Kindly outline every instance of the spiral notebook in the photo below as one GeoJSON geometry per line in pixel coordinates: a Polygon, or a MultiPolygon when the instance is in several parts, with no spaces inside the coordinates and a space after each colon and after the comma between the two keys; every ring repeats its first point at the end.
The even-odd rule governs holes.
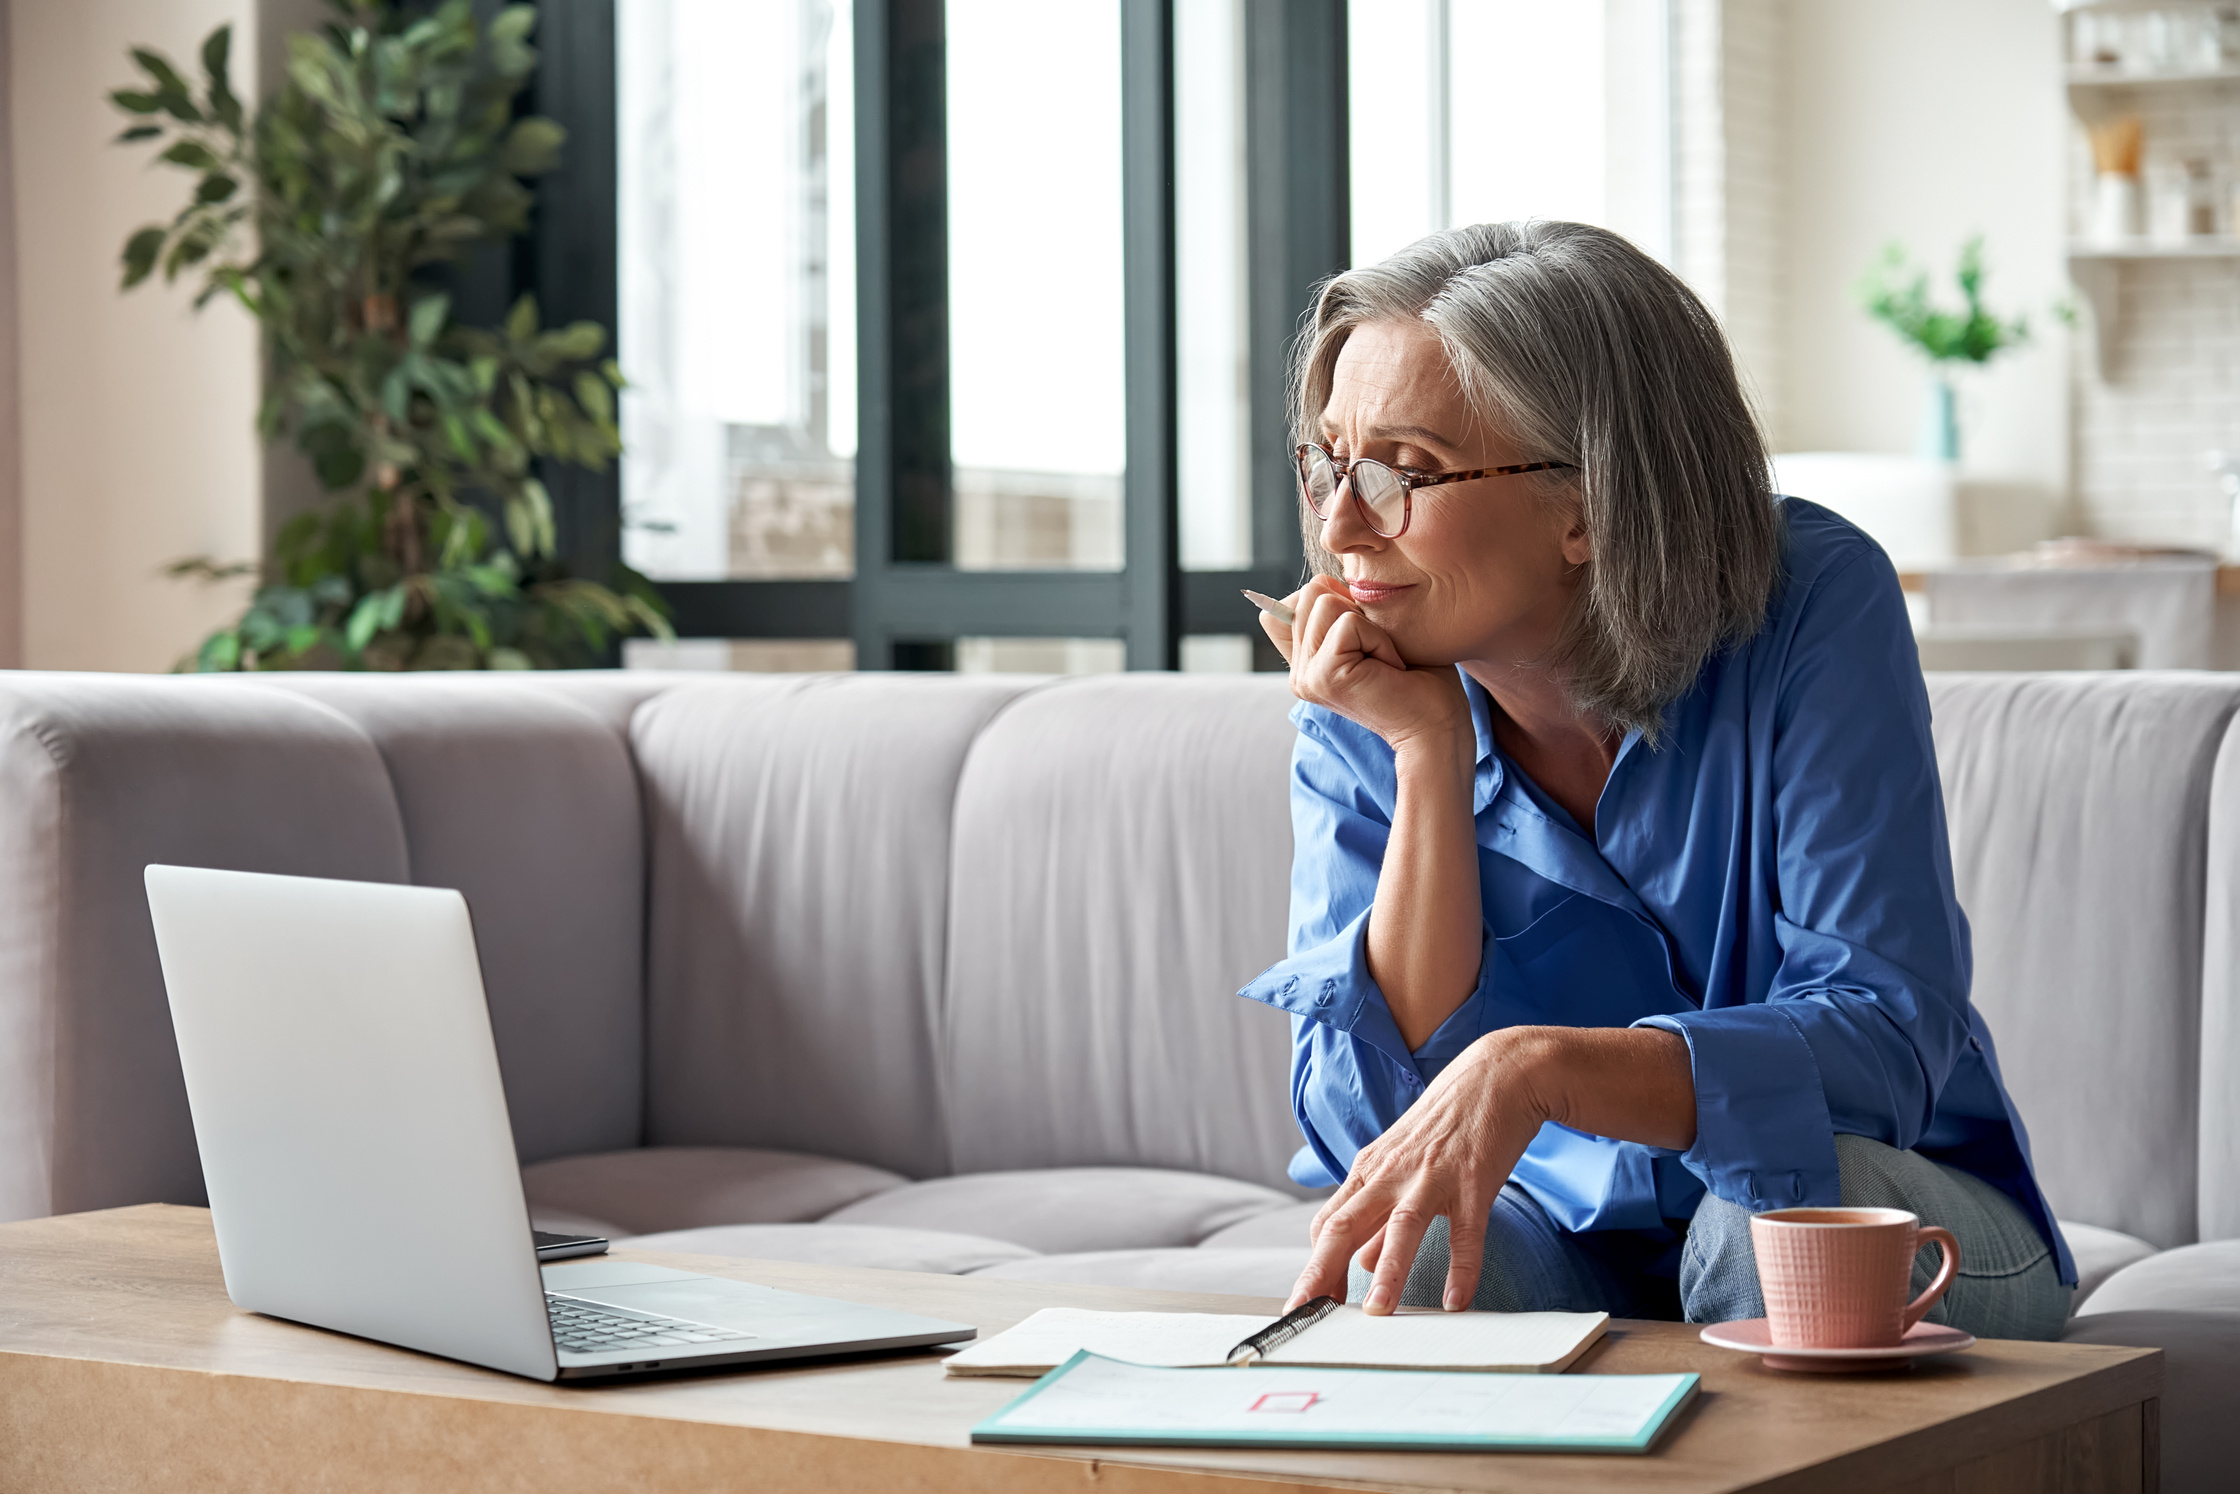
{"type": "MultiPolygon", "coordinates": [[[[1268,1354],[1262,1364],[1554,1374],[1568,1368],[1602,1336],[1610,1319],[1607,1313],[1400,1312],[1375,1318],[1352,1306],[1341,1306],[1268,1354]]],[[[1140,1365],[1180,1368],[1224,1367],[1233,1346],[1270,1325],[1270,1318],[1248,1315],[1095,1311],[1047,1307],[1010,1329],[980,1341],[944,1362],[949,1375],[1033,1377],[1045,1374],[1082,1351],[1140,1365]]]]}
{"type": "Polygon", "coordinates": [[[970,1432],[974,1443],[1506,1452],[1648,1453],[1698,1391],[1699,1376],[1691,1373],[1632,1375],[1533,1375],[1265,1366],[1212,1369],[1178,1369],[1131,1364],[1080,1352],[970,1432]]]}

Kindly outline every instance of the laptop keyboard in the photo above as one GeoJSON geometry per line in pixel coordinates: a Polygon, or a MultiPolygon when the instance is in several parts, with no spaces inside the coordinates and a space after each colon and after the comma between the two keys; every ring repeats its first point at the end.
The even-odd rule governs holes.
{"type": "Polygon", "coordinates": [[[547,1291],[548,1314],[556,1346],[562,1351],[584,1353],[631,1351],[652,1347],[685,1349],[754,1338],[753,1334],[708,1324],[617,1308],[547,1291]]]}

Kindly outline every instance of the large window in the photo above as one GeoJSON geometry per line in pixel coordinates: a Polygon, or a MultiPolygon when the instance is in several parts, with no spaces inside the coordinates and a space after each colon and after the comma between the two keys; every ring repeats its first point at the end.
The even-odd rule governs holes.
{"type": "Polygon", "coordinates": [[[1121,34],[1121,0],[948,0],[946,15],[947,258],[954,564],[963,570],[1122,569],[1126,451],[1121,34]]]}
{"type": "MultiPolygon", "coordinates": [[[[628,446],[618,500],[623,554],[664,586],[685,642],[633,649],[644,661],[697,667],[1047,669],[1268,667],[1274,660],[1237,588],[1288,591],[1302,578],[1284,399],[1284,350],[1315,282],[1347,263],[1345,6],[1335,0],[616,0],[613,245],[628,446]]],[[[600,129],[598,92],[577,78],[575,103],[542,97],[579,133],[600,129]]]]}
{"type": "Polygon", "coordinates": [[[852,8],[826,0],[621,0],[617,10],[619,356],[631,384],[622,397],[624,557],[657,580],[845,577],[852,572],[856,374],[852,8]]]}

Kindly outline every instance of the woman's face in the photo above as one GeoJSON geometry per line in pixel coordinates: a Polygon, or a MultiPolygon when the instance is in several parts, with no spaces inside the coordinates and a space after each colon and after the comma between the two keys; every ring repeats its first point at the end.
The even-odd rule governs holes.
{"type": "MultiPolygon", "coordinates": [[[[1348,485],[1321,532],[1322,544],[1338,558],[1351,596],[1413,665],[1444,665],[1481,660],[1504,665],[1538,658],[1554,643],[1590,552],[1574,508],[1547,501],[1532,476],[1505,476],[1414,489],[1412,521],[1399,538],[1381,537],[1370,528],[1348,485]]],[[[1537,459],[1473,419],[1436,333],[1419,322],[1372,322],[1354,330],[1340,351],[1322,421],[1323,444],[1341,460],[1364,458],[1425,473],[1516,464],[1537,459]]]]}

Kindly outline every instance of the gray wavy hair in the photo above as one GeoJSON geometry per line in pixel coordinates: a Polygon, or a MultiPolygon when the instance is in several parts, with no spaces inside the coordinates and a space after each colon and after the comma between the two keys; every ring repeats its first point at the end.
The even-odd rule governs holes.
{"type": "MultiPolygon", "coordinates": [[[[1592,553],[1575,608],[1549,656],[1536,662],[1562,676],[1575,703],[1656,743],[1665,706],[1689,690],[1709,656],[1757,632],[1780,566],[1781,526],[1766,447],[1716,320],[1680,278],[1615,233],[1578,222],[1527,221],[1462,227],[1429,236],[1376,266],[1344,272],[1325,283],[1294,350],[1293,400],[1298,441],[1317,441],[1339,353],[1354,328],[1373,322],[1419,320],[1437,332],[1474,414],[1521,445],[1528,459],[1566,462],[1577,470],[1537,475],[1543,497],[1582,514],[1592,553]]],[[[1302,502],[1308,556],[1317,568],[1335,575],[1338,566],[1302,502]]]]}

